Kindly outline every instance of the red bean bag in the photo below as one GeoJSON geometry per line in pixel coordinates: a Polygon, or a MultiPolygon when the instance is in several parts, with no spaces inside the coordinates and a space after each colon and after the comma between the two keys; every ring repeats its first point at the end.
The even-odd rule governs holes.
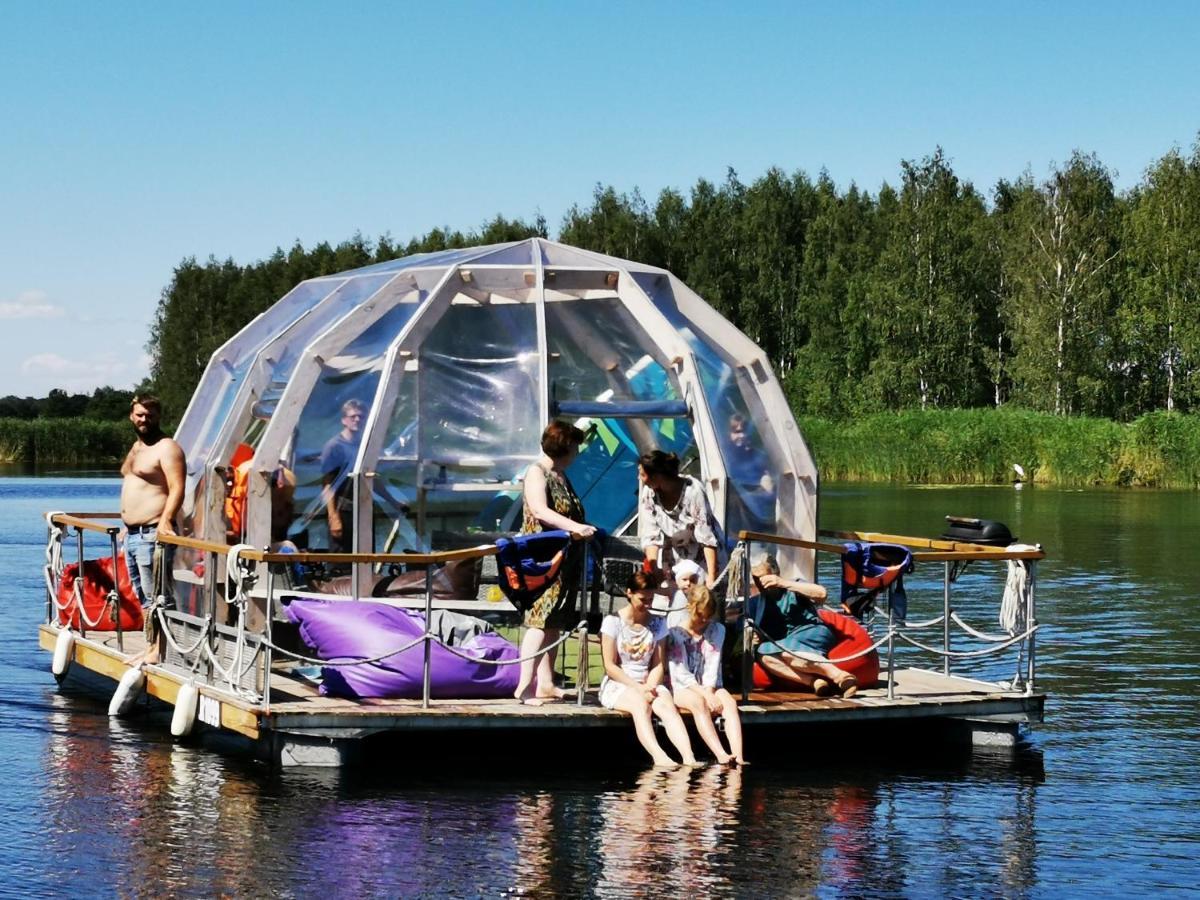
{"type": "Polygon", "coordinates": [[[837,664],[839,668],[855,676],[861,688],[870,688],[878,682],[880,665],[877,649],[842,664],[836,661],[860,652],[875,643],[862,625],[855,618],[827,609],[818,607],[817,612],[824,623],[840,637],[839,642],[828,652],[829,659],[837,664]]]}
{"type": "MultiPolygon", "coordinates": [[[[829,659],[834,662],[860,652],[873,644],[871,637],[859,622],[854,618],[819,606],[816,611],[824,623],[841,638],[829,652],[829,659]]],[[[880,665],[877,649],[840,665],[837,667],[855,676],[861,688],[870,688],[878,682],[880,665]]],[[[773,689],[779,683],[755,661],[752,669],[754,689],[762,691],[773,689]]]]}
{"type": "MultiPolygon", "coordinates": [[[[113,557],[84,561],[83,605],[87,620],[98,622],[94,626],[82,621],[74,595],[75,584],[79,568],[77,562],[64,567],[58,593],[58,601],[64,608],[60,609],[58,619],[60,624],[70,623],[70,628],[94,631],[116,631],[116,623],[108,607],[108,596],[113,587],[113,557]]],[[[121,631],[136,631],[143,627],[143,613],[129,578],[124,555],[117,556],[117,588],[119,596],[121,631]]]]}

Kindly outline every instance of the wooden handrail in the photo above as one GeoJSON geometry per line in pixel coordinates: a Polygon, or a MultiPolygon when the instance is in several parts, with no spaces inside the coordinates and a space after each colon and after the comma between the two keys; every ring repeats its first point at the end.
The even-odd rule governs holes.
{"type": "MultiPolygon", "coordinates": [[[[918,551],[913,553],[914,560],[919,562],[1026,559],[1038,560],[1046,557],[1042,549],[1011,551],[1004,548],[964,542],[957,542],[871,532],[851,532],[827,530],[819,530],[819,535],[857,541],[893,543],[915,548],[919,547],[928,548],[925,552],[918,551]]],[[[843,555],[847,552],[842,545],[819,542],[745,530],[737,532],[739,540],[771,543],[843,555]]]]}
{"type": "Polygon", "coordinates": [[[738,532],[738,540],[766,542],[833,553],[841,555],[846,552],[842,545],[811,541],[759,532],[742,530],[738,532]]]}
{"type": "MultiPolygon", "coordinates": [[[[231,545],[223,543],[218,543],[180,535],[156,535],[156,539],[160,542],[168,544],[206,552],[212,552],[222,555],[227,553],[231,545]]],[[[260,550],[247,550],[242,553],[243,558],[255,561],[261,561],[265,553],[260,550]]]]}
{"type": "MultiPolygon", "coordinates": [[[[431,565],[450,561],[472,559],[495,555],[497,551],[495,545],[487,544],[472,548],[426,553],[391,553],[381,554],[359,553],[305,552],[286,553],[251,549],[242,550],[241,558],[258,562],[277,563],[317,563],[340,564],[363,563],[431,565]]],[[[231,546],[178,535],[162,535],[157,539],[164,543],[224,555],[229,551],[231,546]]]]}
{"type": "MultiPolygon", "coordinates": [[[[1039,559],[1044,558],[1044,551],[1015,551],[1010,553],[1004,548],[976,543],[924,538],[873,532],[823,530],[819,531],[821,535],[851,540],[902,544],[909,547],[953,553],[982,553],[987,556],[979,558],[1006,558],[1039,559]],[[1008,554],[1003,557],[996,554],[1008,554]]],[[[913,556],[931,561],[935,559],[939,561],[965,558],[960,556],[945,557],[922,553],[913,556]]]]}
{"type": "Polygon", "coordinates": [[[991,550],[965,551],[942,551],[916,552],[912,554],[915,561],[920,562],[954,561],[1027,559],[1038,560],[1045,558],[1045,552],[1041,550],[1009,551],[1002,548],[991,548],[991,550]]]}
{"type": "Polygon", "coordinates": [[[323,563],[340,564],[355,563],[406,564],[432,565],[449,561],[466,560],[494,556],[498,552],[495,545],[487,544],[471,548],[427,553],[390,553],[386,554],[301,552],[291,553],[267,552],[245,553],[246,558],[260,559],[269,563],[323,563]]]}
{"type": "Polygon", "coordinates": [[[58,525],[75,528],[79,530],[104,534],[108,534],[114,529],[119,531],[122,526],[120,524],[119,515],[113,516],[106,514],[64,514],[53,515],[50,520],[58,525]],[[95,524],[95,520],[102,518],[116,518],[116,523],[108,525],[95,524]]]}

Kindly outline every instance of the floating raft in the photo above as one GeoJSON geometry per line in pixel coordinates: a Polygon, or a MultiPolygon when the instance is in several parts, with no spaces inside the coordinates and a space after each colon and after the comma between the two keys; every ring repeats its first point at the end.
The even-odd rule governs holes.
{"type": "MultiPolygon", "coordinates": [[[[391,733],[540,732],[578,733],[580,729],[626,729],[631,741],[634,735],[626,714],[601,707],[590,690],[582,706],[571,700],[533,707],[506,700],[434,700],[426,708],[419,699],[357,701],[321,696],[315,685],[281,666],[272,675],[269,703],[257,706],[201,683],[197,731],[222,733],[242,739],[251,752],[277,765],[344,766],[364,739],[391,733]]],[[[1013,745],[1020,724],[1041,722],[1046,695],[1006,689],[1001,685],[919,669],[897,669],[892,699],[884,685],[862,690],[852,699],[826,698],[777,691],[755,692],[740,707],[744,727],[755,736],[769,729],[808,726],[872,725],[884,729],[895,724],[918,725],[958,724],[971,743],[1013,745]]],[[[75,639],[70,676],[100,676],[96,688],[111,691],[145,644],[140,634],[125,634],[122,654],[115,635],[97,633],[75,639]]],[[[172,706],[188,677],[163,666],[145,666],[146,692],[150,697],[172,706]]],[[[39,634],[41,648],[53,652],[59,629],[42,624],[39,634]]]]}

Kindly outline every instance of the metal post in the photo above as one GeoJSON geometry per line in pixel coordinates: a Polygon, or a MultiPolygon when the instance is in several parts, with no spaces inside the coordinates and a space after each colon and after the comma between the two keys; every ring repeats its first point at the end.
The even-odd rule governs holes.
{"type": "Polygon", "coordinates": [[[433,569],[430,563],[425,569],[425,627],[424,648],[422,708],[429,708],[431,704],[431,651],[430,623],[432,613],[433,569]]]}
{"type": "Polygon", "coordinates": [[[888,622],[888,640],[887,644],[888,648],[887,661],[888,683],[888,700],[895,699],[894,676],[895,671],[894,654],[895,645],[893,613],[889,603],[888,622]]]}
{"type": "MultiPolygon", "coordinates": [[[[588,681],[588,662],[587,658],[588,648],[587,641],[588,637],[587,620],[587,600],[590,586],[589,571],[589,560],[590,540],[585,539],[583,548],[582,559],[581,584],[578,607],[581,625],[579,638],[580,642],[576,678],[577,706],[583,707],[588,681]]],[[[565,651],[564,654],[563,652],[565,670],[565,651]]]]}
{"type": "Polygon", "coordinates": [[[46,600],[47,607],[46,620],[48,624],[56,622],[55,607],[55,592],[53,588],[57,586],[52,562],[53,558],[52,542],[60,542],[56,540],[53,523],[47,518],[47,561],[44,569],[48,574],[46,578],[47,591],[46,600]]]}
{"type": "Polygon", "coordinates": [[[206,551],[205,580],[207,607],[203,612],[197,609],[197,615],[206,615],[216,620],[218,568],[218,561],[215,551],[206,551]]]}
{"type": "Polygon", "coordinates": [[[124,653],[123,638],[123,631],[121,619],[121,599],[119,590],[118,567],[118,544],[117,537],[120,529],[110,526],[107,530],[110,538],[113,566],[113,581],[112,600],[115,606],[115,622],[118,652],[124,653]]]}
{"type": "Polygon", "coordinates": [[[943,672],[945,676],[950,676],[950,628],[951,606],[951,577],[952,565],[951,561],[945,561],[944,566],[943,643],[944,654],[943,659],[943,672]]]}
{"type": "Polygon", "coordinates": [[[748,701],[753,681],[753,644],[752,639],[753,635],[751,618],[749,614],[748,603],[750,596],[749,586],[751,577],[750,556],[750,548],[748,543],[742,541],[740,545],[743,551],[742,560],[742,599],[743,623],[742,702],[748,701]]]}
{"type": "MultiPolygon", "coordinates": [[[[1036,610],[1036,560],[1028,560],[1029,595],[1026,622],[1026,628],[1031,631],[1037,625],[1036,610]]],[[[1035,633],[1030,633],[1028,639],[1028,657],[1027,664],[1026,695],[1034,694],[1035,668],[1035,633]]]]}
{"type": "Polygon", "coordinates": [[[273,659],[271,646],[272,638],[274,573],[274,564],[267,564],[267,572],[266,621],[264,627],[264,632],[267,644],[263,647],[264,655],[263,704],[266,711],[270,711],[270,691],[271,669],[273,659]]]}
{"type": "Polygon", "coordinates": [[[83,589],[85,572],[84,565],[84,532],[77,525],[76,529],[77,545],[77,556],[78,566],[75,584],[75,593],[77,600],[77,611],[79,618],[79,628],[81,636],[86,637],[87,627],[87,622],[84,615],[83,600],[83,589]]]}
{"type": "Polygon", "coordinates": [[[586,620],[582,620],[580,631],[579,659],[577,665],[577,706],[581,707],[584,705],[586,692],[590,681],[590,666],[588,642],[588,631],[586,620]]]}
{"type": "MultiPolygon", "coordinates": [[[[214,672],[213,659],[215,655],[214,638],[216,633],[217,611],[217,589],[218,573],[221,561],[215,551],[208,551],[208,561],[206,565],[206,581],[210,583],[209,607],[207,612],[205,640],[211,653],[206,654],[205,670],[207,683],[212,684],[214,672]]],[[[226,608],[228,608],[228,591],[229,587],[228,568],[223,577],[223,590],[226,608]]]]}

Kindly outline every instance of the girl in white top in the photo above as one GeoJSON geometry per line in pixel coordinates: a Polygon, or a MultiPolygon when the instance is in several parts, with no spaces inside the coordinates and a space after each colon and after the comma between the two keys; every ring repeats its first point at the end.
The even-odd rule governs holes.
{"type": "Polygon", "coordinates": [[[736,702],[730,693],[722,687],[721,670],[721,656],[725,632],[724,625],[715,620],[716,604],[709,589],[703,585],[696,585],[689,590],[686,615],[682,622],[671,629],[667,641],[668,666],[676,705],[691,712],[697,729],[702,739],[720,763],[744,764],[741,723],[736,702]],[[722,745],[714,724],[714,715],[723,715],[729,746],[729,753],[722,745]]]}
{"type": "Polygon", "coordinates": [[[665,624],[660,617],[650,616],[650,606],[655,586],[654,576],[638,570],[629,580],[626,591],[629,605],[613,615],[606,616],[601,625],[601,641],[605,675],[600,688],[599,700],[607,708],[629,712],[633,719],[638,739],[657,765],[672,766],[677,764],[665,752],[655,737],[651,714],[656,713],[662,722],[669,738],[687,766],[696,764],[685,726],[667,690],[662,683],[664,675],[663,649],[660,642],[665,633],[665,624]]]}

